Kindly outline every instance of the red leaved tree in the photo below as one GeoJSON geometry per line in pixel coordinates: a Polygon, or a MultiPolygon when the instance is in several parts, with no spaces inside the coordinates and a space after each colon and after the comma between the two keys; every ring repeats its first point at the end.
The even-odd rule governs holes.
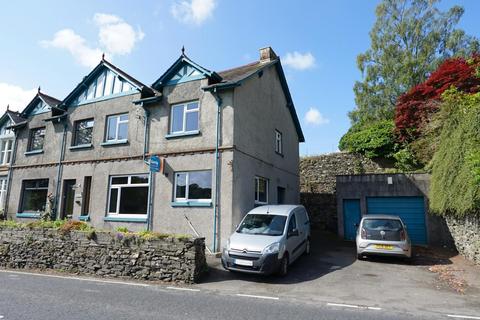
{"type": "Polygon", "coordinates": [[[426,81],[412,88],[406,93],[399,97],[396,105],[395,118],[395,124],[400,142],[406,142],[414,140],[418,136],[421,131],[422,126],[438,109],[442,93],[453,86],[459,90],[468,93],[480,92],[480,77],[478,73],[480,72],[480,55],[476,54],[469,59],[459,58],[453,58],[445,60],[436,71],[432,73],[426,81]]]}

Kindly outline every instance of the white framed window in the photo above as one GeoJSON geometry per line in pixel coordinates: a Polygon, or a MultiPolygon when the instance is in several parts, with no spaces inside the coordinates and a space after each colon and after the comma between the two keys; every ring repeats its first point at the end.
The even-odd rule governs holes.
{"type": "Polygon", "coordinates": [[[135,218],[147,216],[148,200],[149,178],[148,174],[137,174],[135,175],[110,176],[109,181],[109,192],[107,212],[108,216],[135,217],[135,218]]]}
{"type": "Polygon", "coordinates": [[[281,155],[283,154],[283,145],[282,134],[280,131],[276,130],[275,131],[275,152],[281,155]]]}
{"type": "Polygon", "coordinates": [[[198,171],[176,172],[175,175],[174,201],[177,202],[196,201],[199,202],[212,202],[212,170],[204,170],[202,171],[198,171]]]}
{"type": "Polygon", "coordinates": [[[12,129],[8,129],[8,127],[12,126],[12,124],[13,124],[11,120],[8,120],[4,126],[0,129],[0,136],[13,136],[14,134],[12,129]]]}
{"type": "Polygon", "coordinates": [[[171,108],[171,119],[170,134],[195,132],[199,130],[199,105],[198,101],[188,102],[188,103],[173,105],[171,108]]]}
{"type": "Polygon", "coordinates": [[[1,176],[0,179],[0,210],[3,210],[5,205],[6,194],[7,190],[7,176],[1,176]]]}
{"type": "Polygon", "coordinates": [[[255,204],[268,204],[268,183],[269,183],[268,179],[267,179],[260,177],[255,177],[255,204]]]}
{"type": "Polygon", "coordinates": [[[126,114],[112,115],[107,117],[106,142],[120,142],[127,141],[128,135],[128,113],[126,114]]]}
{"type": "Polygon", "coordinates": [[[11,139],[2,139],[0,145],[0,165],[6,165],[10,164],[12,155],[13,144],[13,140],[11,139]]]}

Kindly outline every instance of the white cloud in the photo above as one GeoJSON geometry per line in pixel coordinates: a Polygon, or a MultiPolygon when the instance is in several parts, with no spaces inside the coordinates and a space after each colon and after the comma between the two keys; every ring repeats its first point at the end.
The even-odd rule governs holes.
{"type": "Polygon", "coordinates": [[[99,41],[99,46],[95,47],[89,46],[84,38],[71,29],[64,29],[55,33],[52,40],[44,40],[39,43],[44,47],[48,48],[50,47],[67,50],[81,65],[92,68],[99,63],[103,51],[110,57],[117,55],[125,55],[130,53],[133,49],[136,43],[144,38],[145,34],[140,29],[136,31],[133,27],[117,16],[103,13],[96,13],[93,18],[94,22],[99,29],[98,35],[99,41]]]}
{"type": "Polygon", "coordinates": [[[216,0],[181,0],[172,4],[171,8],[171,12],[174,18],[183,23],[200,25],[201,24],[213,15],[213,12],[216,6],[216,0]]]}
{"type": "Polygon", "coordinates": [[[0,116],[6,109],[7,105],[10,105],[10,109],[15,111],[23,109],[33,98],[37,92],[37,89],[26,90],[18,86],[6,83],[0,82],[0,116]]]}
{"type": "Polygon", "coordinates": [[[309,52],[303,54],[299,52],[295,51],[292,53],[287,53],[283,59],[283,62],[285,65],[297,70],[306,70],[315,67],[316,63],[315,61],[315,57],[309,52]]]}
{"type": "Polygon", "coordinates": [[[304,119],[307,124],[318,125],[328,124],[331,121],[325,117],[321,114],[317,108],[315,108],[311,107],[307,112],[304,119]]]}

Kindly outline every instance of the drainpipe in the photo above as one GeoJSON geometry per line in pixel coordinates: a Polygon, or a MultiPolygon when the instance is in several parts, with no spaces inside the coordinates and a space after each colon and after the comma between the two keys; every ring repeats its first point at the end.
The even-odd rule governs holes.
{"type": "Polygon", "coordinates": [[[15,137],[14,138],[14,142],[12,150],[12,154],[8,173],[7,180],[7,190],[5,198],[4,209],[3,207],[4,212],[3,217],[7,221],[8,205],[11,189],[12,172],[14,163],[16,158],[16,152],[18,141],[17,139],[18,135],[17,131],[15,129],[14,133],[15,137]]]}
{"type": "MultiPolygon", "coordinates": [[[[57,178],[57,183],[55,192],[54,205],[53,209],[51,213],[51,219],[54,220],[56,219],[57,215],[59,200],[60,188],[63,168],[62,161],[64,160],[65,146],[66,137],[67,129],[67,125],[68,124],[64,123],[63,128],[62,140],[61,145],[61,151],[58,163],[57,178]]],[[[60,119],[58,119],[58,122],[60,122],[60,119]]]]}
{"type": "Polygon", "coordinates": [[[213,92],[214,92],[214,96],[217,102],[216,130],[216,137],[215,160],[215,188],[214,205],[213,228],[213,240],[212,251],[217,253],[217,222],[219,214],[220,214],[218,206],[219,206],[219,200],[218,202],[220,188],[219,187],[220,181],[219,183],[220,177],[219,173],[220,163],[219,147],[220,141],[220,126],[221,108],[222,100],[217,92],[217,88],[215,88],[213,92]]]}
{"type": "MultiPolygon", "coordinates": [[[[154,174],[149,169],[149,183],[148,196],[147,194],[148,199],[147,212],[147,230],[150,231],[153,229],[153,197],[154,189],[153,191],[154,185],[154,174]]],[[[146,160],[146,156],[148,152],[149,133],[149,129],[148,124],[150,113],[145,107],[143,102],[141,102],[140,105],[144,111],[144,133],[143,156],[142,158],[144,163],[149,166],[149,161],[146,160]]]]}

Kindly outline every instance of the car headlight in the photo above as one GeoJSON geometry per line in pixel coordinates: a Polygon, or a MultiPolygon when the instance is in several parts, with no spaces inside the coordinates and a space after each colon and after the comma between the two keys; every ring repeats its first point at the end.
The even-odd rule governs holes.
{"type": "Polygon", "coordinates": [[[230,248],[230,239],[228,239],[225,246],[224,245],[224,250],[229,250],[230,248]]]}
{"type": "Polygon", "coordinates": [[[277,242],[266,247],[263,251],[264,254],[268,254],[275,253],[279,252],[280,246],[281,245],[277,242]]]}

